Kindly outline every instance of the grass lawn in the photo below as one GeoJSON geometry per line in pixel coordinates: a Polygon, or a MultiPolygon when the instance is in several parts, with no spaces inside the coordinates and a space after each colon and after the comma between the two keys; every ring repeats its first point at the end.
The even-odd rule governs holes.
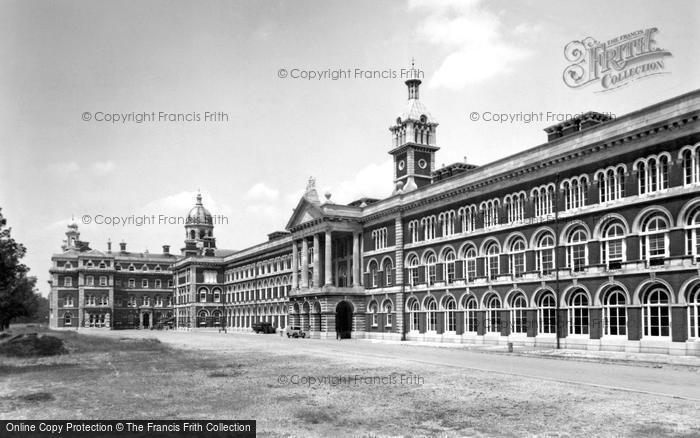
{"type": "Polygon", "coordinates": [[[546,435],[553,436],[700,436],[700,418],[697,403],[630,393],[481,372],[403,362],[389,363],[370,357],[350,357],[342,361],[286,352],[257,351],[247,346],[238,348],[234,342],[228,351],[180,350],[153,340],[120,339],[117,331],[106,337],[68,332],[56,332],[65,342],[70,354],[45,358],[23,359],[0,357],[0,419],[257,419],[259,436],[463,436],[467,435],[498,436],[546,435]],[[398,383],[347,382],[336,384],[295,385],[283,380],[295,376],[361,376],[365,378],[381,377],[398,383]],[[401,385],[401,374],[423,378],[401,385]]]}

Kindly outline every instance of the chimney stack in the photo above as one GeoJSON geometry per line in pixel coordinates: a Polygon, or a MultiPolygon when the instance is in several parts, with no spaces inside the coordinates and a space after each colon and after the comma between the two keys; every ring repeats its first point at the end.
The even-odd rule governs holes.
{"type": "Polygon", "coordinates": [[[170,246],[168,245],[164,245],[162,246],[163,254],[169,254],[169,252],[170,246]]]}
{"type": "Polygon", "coordinates": [[[126,242],[122,241],[120,244],[120,249],[122,253],[126,252],[126,244],[127,246],[126,242]]]}
{"type": "Polygon", "coordinates": [[[107,252],[110,253],[112,252],[112,244],[111,239],[108,239],[107,244],[107,252]]]}

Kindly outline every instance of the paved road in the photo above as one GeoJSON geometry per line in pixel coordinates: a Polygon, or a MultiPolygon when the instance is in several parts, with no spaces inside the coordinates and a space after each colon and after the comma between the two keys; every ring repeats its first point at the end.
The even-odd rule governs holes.
{"type": "Polygon", "coordinates": [[[457,348],[438,348],[411,343],[380,343],[361,340],[331,340],[287,339],[274,335],[226,334],[197,332],[113,331],[109,335],[121,337],[158,337],[161,341],[178,347],[226,352],[257,350],[263,352],[301,354],[341,360],[349,355],[378,359],[382,362],[389,361],[414,362],[439,366],[503,373],[540,379],[618,389],[622,391],[644,393],[700,401],[700,371],[690,368],[636,366],[489,353],[457,348]]]}

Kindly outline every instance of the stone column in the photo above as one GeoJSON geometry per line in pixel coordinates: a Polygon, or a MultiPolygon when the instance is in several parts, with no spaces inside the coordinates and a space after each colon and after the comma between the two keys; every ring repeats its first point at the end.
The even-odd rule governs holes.
{"type": "Polygon", "coordinates": [[[325,285],[329,286],[333,284],[331,258],[332,248],[331,231],[327,230],[325,233],[325,252],[324,257],[325,271],[325,285]]]}
{"type": "Polygon", "coordinates": [[[352,287],[359,287],[360,283],[359,279],[360,277],[360,268],[359,239],[359,233],[353,233],[353,243],[352,266],[352,287]]]}
{"type": "Polygon", "coordinates": [[[309,288],[308,269],[308,241],[305,237],[302,241],[301,259],[302,263],[301,270],[301,288],[309,288]]]}
{"type": "Polygon", "coordinates": [[[320,287],[320,243],[318,234],[314,234],[313,239],[313,287],[320,287]]]}
{"type": "Polygon", "coordinates": [[[297,242],[293,240],[292,255],[292,289],[298,289],[297,265],[298,267],[298,249],[297,242]]]}

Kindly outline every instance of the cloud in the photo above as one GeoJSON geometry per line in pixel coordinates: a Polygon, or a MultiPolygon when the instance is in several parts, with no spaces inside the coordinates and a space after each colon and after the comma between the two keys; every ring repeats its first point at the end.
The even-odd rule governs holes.
{"type": "MultiPolygon", "coordinates": [[[[173,216],[186,216],[195,205],[198,192],[194,191],[183,191],[178,193],[157,199],[148,203],[138,210],[144,214],[161,214],[173,216]]],[[[217,215],[232,216],[233,209],[228,204],[217,202],[211,194],[207,191],[201,191],[203,205],[210,211],[212,215],[217,215]]]]}
{"type": "MultiPolygon", "coordinates": [[[[409,9],[427,13],[419,26],[418,35],[430,43],[445,48],[448,53],[431,79],[429,86],[436,88],[460,89],[471,83],[475,83],[512,70],[513,66],[530,55],[530,51],[506,40],[506,33],[498,15],[482,7],[479,0],[462,1],[436,0],[409,0],[409,9]]],[[[522,34],[525,30],[537,28],[522,22],[516,29],[515,35],[522,34]]]]}
{"type": "Polygon", "coordinates": [[[80,170],[80,166],[74,161],[68,162],[60,162],[52,163],[47,166],[47,170],[53,173],[62,174],[68,174],[77,172],[80,170]]]}
{"type": "Polygon", "coordinates": [[[356,173],[352,179],[344,181],[329,189],[325,188],[319,193],[322,197],[326,191],[330,191],[332,195],[331,201],[340,204],[346,204],[354,201],[362,197],[369,197],[381,199],[388,197],[391,193],[393,188],[393,167],[392,160],[390,159],[378,164],[374,163],[369,164],[356,173]]]}
{"type": "Polygon", "coordinates": [[[253,186],[248,190],[244,196],[245,199],[253,201],[272,201],[276,200],[279,196],[279,190],[270,187],[263,182],[259,182],[253,186]]]}
{"type": "Polygon", "coordinates": [[[112,161],[106,161],[102,162],[98,161],[91,164],[91,168],[94,173],[98,175],[102,175],[113,172],[116,167],[115,163],[112,161]]]}

